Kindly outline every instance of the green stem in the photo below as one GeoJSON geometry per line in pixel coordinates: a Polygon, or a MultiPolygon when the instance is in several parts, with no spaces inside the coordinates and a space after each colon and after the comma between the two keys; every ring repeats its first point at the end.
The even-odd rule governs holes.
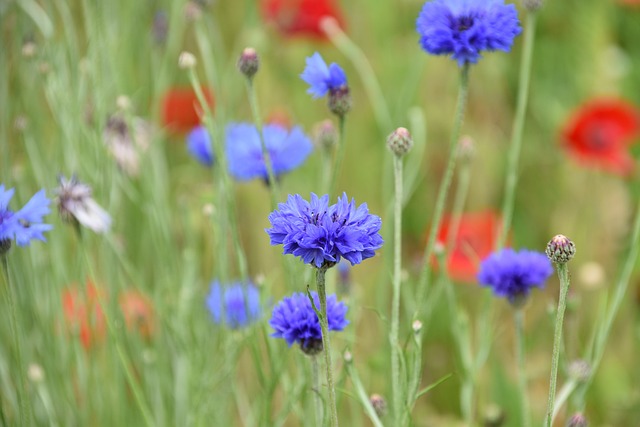
{"type": "MultiPolygon", "coordinates": [[[[449,231],[446,248],[446,253],[449,254],[453,251],[458,234],[461,221],[462,214],[467,197],[470,185],[471,169],[471,163],[467,160],[462,163],[458,176],[458,182],[455,193],[453,207],[452,225],[449,231]]],[[[442,267],[446,269],[446,265],[442,267]]]]}
{"type": "Polygon", "coordinates": [[[402,235],[401,231],[402,223],[403,177],[403,162],[402,157],[398,155],[393,156],[395,184],[394,221],[394,244],[393,279],[393,292],[390,336],[392,373],[392,384],[393,406],[395,423],[396,427],[401,425],[402,413],[405,407],[400,385],[400,349],[398,341],[401,288],[401,267],[402,263],[401,256],[402,235]]]}
{"type": "Polygon", "coordinates": [[[263,133],[263,124],[261,114],[260,114],[256,91],[254,87],[252,78],[246,78],[246,82],[250,105],[255,125],[258,132],[262,150],[263,157],[267,171],[268,180],[268,184],[270,191],[272,210],[277,209],[277,204],[280,199],[279,190],[279,186],[275,175],[271,158],[267,148],[263,133]]]}
{"type": "Polygon", "coordinates": [[[328,267],[324,266],[316,269],[316,282],[318,294],[320,302],[320,314],[319,319],[322,333],[323,351],[325,360],[326,376],[329,393],[329,399],[331,423],[332,427],[338,427],[338,420],[336,402],[336,396],[332,368],[330,341],[329,337],[327,311],[325,280],[325,275],[328,267]]]}
{"type": "Polygon", "coordinates": [[[560,283],[560,293],[555,325],[554,340],[551,371],[550,378],[550,384],[547,409],[545,426],[551,427],[552,423],[552,416],[554,408],[554,404],[556,389],[558,365],[561,345],[564,314],[566,306],[566,299],[570,283],[567,263],[556,264],[556,268],[560,283]]]}
{"type": "Polygon", "coordinates": [[[522,143],[522,138],[528,99],[533,51],[535,35],[536,12],[529,12],[526,19],[525,30],[523,38],[523,46],[520,69],[517,103],[512,132],[505,184],[505,194],[502,209],[502,218],[503,222],[497,242],[497,250],[504,248],[513,215],[515,194],[516,192],[518,166],[522,143]]]}
{"type": "Polygon", "coordinates": [[[459,152],[460,131],[464,116],[467,101],[468,89],[469,64],[467,62],[461,70],[460,79],[459,91],[456,110],[450,143],[450,152],[446,170],[442,181],[440,185],[437,198],[431,226],[423,260],[423,270],[420,276],[417,287],[418,289],[416,302],[419,312],[428,287],[430,272],[431,274],[431,257],[433,253],[445,206],[446,199],[452,179],[455,168],[458,150],[459,152]]]}
{"type": "Polygon", "coordinates": [[[321,397],[319,374],[319,369],[317,356],[311,356],[312,378],[312,391],[314,395],[314,407],[315,413],[316,427],[322,427],[323,425],[324,414],[323,405],[321,397]]]}
{"type": "Polygon", "coordinates": [[[30,426],[30,414],[31,410],[29,400],[26,395],[25,377],[24,379],[25,371],[23,361],[21,342],[18,331],[18,322],[16,308],[14,292],[10,277],[7,255],[0,255],[5,281],[5,290],[10,313],[10,324],[16,352],[16,359],[18,367],[18,383],[17,394],[20,417],[20,425],[26,426],[30,426]]]}
{"type": "Polygon", "coordinates": [[[524,329],[524,308],[514,308],[514,317],[516,333],[516,349],[520,392],[521,404],[521,427],[529,427],[530,424],[528,394],[527,390],[528,386],[525,358],[526,351],[524,329]]]}
{"type": "Polygon", "coordinates": [[[357,372],[352,362],[348,362],[345,364],[348,373],[355,388],[359,398],[364,407],[366,412],[374,427],[384,427],[371,403],[370,399],[366,392],[357,372]]]}
{"type": "Polygon", "coordinates": [[[336,154],[336,157],[333,168],[331,182],[329,189],[329,193],[330,197],[336,190],[337,181],[340,168],[343,161],[346,149],[345,138],[345,118],[342,114],[339,118],[339,135],[338,146],[336,154]]]}

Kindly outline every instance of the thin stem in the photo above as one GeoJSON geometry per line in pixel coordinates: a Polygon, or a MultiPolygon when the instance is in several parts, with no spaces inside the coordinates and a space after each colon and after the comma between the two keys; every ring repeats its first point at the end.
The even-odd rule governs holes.
{"type": "Polygon", "coordinates": [[[269,189],[270,191],[272,210],[277,209],[277,204],[280,199],[279,190],[279,186],[274,172],[272,160],[267,148],[263,133],[263,124],[257,99],[257,94],[253,84],[253,78],[246,78],[246,83],[250,105],[255,125],[258,132],[264,161],[267,172],[269,189]]]}
{"type": "Polygon", "coordinates": [[[514,308],[514,315],[516,338],[516,349],[520,392],[521,404],[521,427],[529,427],[530,423],[529,412],[530,412],[529,405],[527,387],[528,382],[527,378],[525,358],[526,351],[524,329],[524,308],[514,308]]]}
{"type": "Polygon", "coordinates": [[[468,89],[469,64],[467,62],[461,70],[460,79],[459,92],[450,143],[450,152],[446,170],[442,181],[440,185],[437,198],[431,226],[423,260],[423,270],[418,282],[418,290],[416,302],[419,312],[428,287],[430,272],[431,274],[431,257],[433,253],[445,206],[447,196],[455,168],[460,138],[460,131],[464,116],[467,101],[468,89]]]}
{"type": "Polygon", "coordinates": [[[370,399],[367,394],[356,370],[352,362],[347,362],[346,365],[347,371],[355,388],[359,398],[365,409],[367,415],[375,427],[384,427],[371,403],[370,399]]]}
{"type": "Polygon", "coordinates": [[[331,182],[329,189],[329,195],[331,196],[336,190],[337,180],[338,176],[344,157],[346,149],[345,138],[345,116],[341,115],[339,118],[339,135],[338,146],[336,154],[336,158],[333,167],[331,182]]]}
{"type": "Polygon", "coordinates": [[[25,371],[23,363],[22,348],[18,330],[18,324],[15,300],[14,292],[10,277],[7,255],[0,255],[0,258],[4,274],[6,295],[10,313],[10,324],[16,352],[16,359],[18,367],[18,383],[17,394],[20,418],[21,425],[26,426],[30,425],[30,414],[31,410],[29,400],[26,396],[25,378],[24,377],[25,371]]]}
{"type": "Polygon", "coordinates": [[[518,166],[522,143],[522,138],[528,99],[533,51],[535,35],[536,12],[528,12],[526,20],[520,69],[519,82],[516,110],[513,124],[505,185],[505,192],[502,209],[502,216],[503,222],[497,242],[497,250],[504,248],[513,215],[515,194],[516,192],[518,166]]]}
{"type": "Polygon", "coordinates": [[[551,371],[550,378],[550,385],[545,426],[551,427],[552,423],[552,418],[554,407],[554,403],[556,391],[557,375],[559,359],[563,328],[563,322],[566,305],[566,299],[570,283],[567,264],[556,264],[556,268],[560,283],[560,293],[555,325],[554,340],[551,371]]]}
{"type": "Polygon", "coordinates": [[[316,427],[322,427],[324,415],[323,404],[320,393],[320,388],[319,371],[318,360],[317,356],[311,356],[312,378],[312,390],[314,397],[314,406],[316,423],[316,427]]]}
{"type": "Polygon", "coordinates": [[[450,229],[446,249],[446,253],[449,254],[454,250],[455,243],[459,232],[459,228],[470,185],[471,169],[471,163],[467,160],[462,163],[458,175],[458,183],[456,187],[453,206],[452,225],[450,229]]]}
{"type": "Polygon", "coordinates": [[[395,186],[394,221],[394,244],[393,279],[393,293],[390,336],[392,373],[392,390],[395,425],[401,426],[402,411],[405,407],[400,385],[400,368],[399,364],[400,354],[400,349],[398,341],[401,288],[401,267],[402,263],[401,256],[402,235],[401,231],[402,223],[403,177],[403,162],[402,157],[398,155],[393,155],[395,186]]]}
{"type": "Polygon", "coordinates": [[[331,423],[332,427],[338,427],[338,421],[335,389],[333,377],[331,355],[330,341],[328,332],[327,304],[326,299],[325,276],[327,268],[328,267],[324,266],[316,269],[316,282],[320,303],[320,314],[319,319],[322,333],[323,349],[325,361],[326,375],[327,383],[329,391],[329,400],[331,423]]]}

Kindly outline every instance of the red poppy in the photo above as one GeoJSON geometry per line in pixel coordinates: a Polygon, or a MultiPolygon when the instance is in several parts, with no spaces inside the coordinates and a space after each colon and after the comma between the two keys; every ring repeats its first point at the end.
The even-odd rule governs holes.
{"type": "Polygon", "coordinates": [[[634,170],[635,162],[628,150],[628,146],[634,142],[640,135],[640,115],[637,109],[625,101],[614,99],[597,99],[589,102],[578,109],[569,120],[562,132],[563,143],[566,148],[578,161],[587,165],[598,167],[608,171],[622,175],[628,175],[634,170]]]}
{"type": "Polygon", "coordinates": [[[264,19],[275,26],[279,32],[288,37],[309,37],[322,40],[327,38],[320,25],[323,18],[328,17],[332,17],[336,19],[340,27],[344,28],[344,21],[339,7],[335,0],[261,0],[261,8],[264,19]]]}
{"type": "Polygon", "coordinates": [[[83,346],[88,349],[96,342],[104,338],[106,330],[106,325],[104,315],[98,300],[98,296],[103,296],[103,291],[100,290],[88,280],[85,290],[79,289],[77,285],[72,286],[64,290],[62,296],[63,312],[67,326],[72,334],[77,334],[79,337],[83,346]]]}
{"type": "Polygon", "coordinates": [[[143,338],[148,339],[152,336],[155,330],[155,319],[153,307],[149,299],[141,293],[135,290],[128,290],[121,294],[119,300],[119,304],[128,330],[137,332],[143,338]]]}
{"type": "MultiPolygon", "coordinates": [[[[496,237],[502,222],[499,216],[494,211],[482,211],[484,212],[465,213],[461,216],[455,241],[447,260],[447,268],[449,277],[455,281],[471,283],[475,282],[480,262],[493,251],[496,243],[496,237]]],[[[443,219],[437,238],[438,243],[447,244],[453,221],[453,216],[448,216],[443,219]]]]}
{"type": "MultiPolygon", "coordinates": [[[[162,122],[170,131],[178,133],[186,133],[201,123],[202,108],[193,89],[191,88],[172,88],[167,91],[162,100],[162,122]]],[[[207,88],[203,86],[203,94],[210,108],[214,108],[214,98],[212,92],[207,88]]]]}

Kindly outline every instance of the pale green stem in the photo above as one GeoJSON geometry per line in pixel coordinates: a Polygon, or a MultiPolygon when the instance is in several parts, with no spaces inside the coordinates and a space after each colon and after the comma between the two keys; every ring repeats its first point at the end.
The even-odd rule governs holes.
{"type": "Polygon", "coordinates": [[[346,363],[347,371],[355,388],[359,398],[365,409],[367,415],[371,421],[374,427],[384,427],[373,407],[364,387],[352,362],[351,361],[346,363]]]}
{"type": "Polygon", "coordinates": [[[333,167],[331,182],[329,189],[329,193],[330,197],[336,190],[337,181],[339,173],[345,154],[346,149],[345,138],[345,116],[341,115],[339,118],[339,135],[338,144],[335,161],[333,167]]]}
{"type": "Polygon", "coordinates": [[[402,417],[405,407],[402,391],[400,386],[401,382],[400,375],[400,349],[398,340],[399,328],[400,305],[401,289],[401,272],[402,258],[401,260],[402,236],[401,230],[402,224],[403,177],[403,158],[399,155],[393,155],[395,182],[394,226],[393,293],[390,336],[392,371],[392,387],[394,418],[396,426],[400,426],[402,417]]]}
{"type": "Polygon", "coordinates": [[[249,100],[255,125],[258,132],[264,161],[267,172],[269,189],[270,191],[272,210],[277,209],[277,204],[280,199],[279,190],[279,185],[274,172],[272,160],[267,148],[263,133],[263,123],[258,104],[256,91],[254,87],[252,78],[246,78],[246,82],[249,100]]]}
{"type": "Polygon", "coordinates": [[[316,427],[322,427],[323,425],[324,412],[323,403],[321,397],[318,360],[317,356],[311,356],[312,378],[312,390],[314,397],[314,409],[315,413],[316,427]]]}
{"type": "Polygon", "coordinates": [[[326,373],[327,384],[329,392],[329,399],[331,426],[338,427],[338,420],[335,388],[333,376],[329,332],[328,328],[327,305],[326,299],[325,276],[328,267],[324,266],[316,269],[316,280],[317,290],[320,302],[320,314],[319,319],[321,327],[326,373]]]}
{"type": "Polygon", "coordinates": [[[556,399],[554,403],[554,408],[552,416],[552,424],[555,419],[560,409],[565,402],[576,388],[577,384],[575,380],[571,379],[565,383],[558,393],[556,399]]]}
{"type": "Polygon", "coordinates": [[[518,166],[522,143],[522,138],[527,107],[533,51],[535,35],[536,12],[528,12],[524,27],[523,46],[520,69],[519,82],[516,110],[513,124],[510,148],[507,167],[505,186],[505,192],[502,209],[502,225],[497,242],[498,251],[504,247],[510,227],[514,208],[514,203],[518,174],[518,166]]]}
{"type": "Polygon", "coordinates": [[[527,391],[528,386],[525,357],[526,353],[524,326],[524,308],[514,308],[514,315],[516,338],[516,349],[518,368],[519,383],[521,403],[521,427],[530,427],[528,392],[527,391]]]}
{"type": "MultiPolygon", "coordinates": [[[[450,229],[446,249],[446,253],[449,254],[454,250],[456,240],[459,232],[459,228],[470,185],[471,169],[471,163],[467,160],[461,165],[458,176],[458,182],[455,193],[453,208],[452,225],[450,229]]],[[[446,265],[442,267],[446,269],[446,265]]]]}
{"type": "Polygon", "coordinates": [[[554,404],[556,389],[557,375],[562,338],[564,314],[566,306],[566,299],[570,283],[567,263],[556,264],[556,268],[560,283],[560,293],[555,325],[554,340],[552,357],[552,361],[548,401],[545,425],[547,427],[551,427],[552,423],[552,416],[554,408],[554,404]]]}
{"type": "Polygon", "coordinates": [[[30,426],[30,414],[31,410],[29,400],[26,394],[24,361],[22,354],[22,346],[18,330],[18,323],[14,292],[10,277],[7,255],[0,255],[5,281],[5,292],[10,313],[10,324],[16,352],[16,360],[18,368],[18,381],[17,394],[20,418],[20,425],[26,426],[30,426]]]}
{"type": "Polygon", "coordinates": [[[431,226],[423,260],[423,270],[420,276],[417,287],[418,288],[416,301],[418,314],[419,313],[428,287],[431,270],[431,257],[433,253],[445,206],[447,196],[454,172],[459,149],[460,131],[464,116],[466,106],[468,90],[469,63],[466,63],[461,70],[459,92],[450,143],[450,152],[446,170],[438,191],[434,213],[433,213],[431,226]]]}

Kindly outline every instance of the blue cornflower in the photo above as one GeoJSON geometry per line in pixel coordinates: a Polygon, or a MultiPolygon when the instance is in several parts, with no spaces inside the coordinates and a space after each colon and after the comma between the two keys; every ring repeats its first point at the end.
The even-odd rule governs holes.
{"type": "Polygon", "coordinates": [[[521,32],[521,28],[516,9],[513,4],[506,5],[503,0],[434,0],[425,2],[417,20],[417,30],[421,37],[420,44],[426,52],[436,55],[450,55],[461,67],[466,63],[476,63],[481,56],[479,52],[498,50],[509,52],[513,43],[514,38],[521,32]]]}
{"type": "Polygon", "coordinates": [[[504,249],[496,253],[493,253],[481,263],[479,272],[477,276],[478,280],[482,286],[490,286],[496,296],[507,297],[512,304],[520,304],[529,294],[532,287],[543,288],[545,281],[553,274],[553,267],[545,254],[524,249],[519,252],[509,249],[504,249]]]}
{"type": "Polygon", "coordinates": [[[315,98],[320,98],[326,95],[330,91],[339,89],[347,86],[347,80],[346,75],[342,69],[338,64],[333,63],[328,67],[320,54],[317,52],[310,57],[306,58],[306,66],[303,72],[300,76],[304,81],[310,85],[308,92],[315,98]]]}
{"type": "Polygon", "coordinates": [[[323,266],[331,267],[344,258],[354,265],[374,256],[376,250],[382,246],[383,240],[380,235],[381,218],[370,213],[365,202],[356,208],[354,198],[350,202],[344,192],[335,205],[328,206],[329,195],[320,198],[311,192],[311,202],[306,201],[299,195],[289,195],[287,202],[279,204],[278,209],[270,214],[269,218],[272,228],[264,230],[270,235],[272,245],[284,244],[284,254],[292,254],[300,258],[306,263],[319,268],[323,266]]]}
{"type": "Polygon", "coordinates": [[[207,129],[203,126],[198,126],[189,133],[187,137],[187,147],[190,154],[198,161],[202,164],[208,167],[212,167],[214,156],[212,149],[212,144],[207,129]]]}
{"type": "MultiPolygon", "coordinates": [[[[261,178],[268,182],[268,173],[263,156],[261,143],[257,129],[254,125],[246,123],[238,123],[227,126],[226,145],[226,152],[230,174],[239,180],[250,180],[256,178],[261,178]]],[[[278,124],[269,124],[263,127],[263,137],[271,162],[276,177],[301,165],[313,149],[312,141],[303,133],[301,128],[297,126],[289,130],[278,124]]]]}
{"type": "MultiPolygon", "coordinates": [[[[317,316],[307,295],[303,293],[295,293],[290,297],[286,297],[274,307],[269,324],[275,331],[271,336],[285,339],[289,347],[297,342],[305,353],[312,355],[322,352],[322,342],[321,327],[317,316]]],[[[333,331],[341,331],[350,323],[345,317],[348,307],[342,302],[338,302],[335,294],[327,296],[327,310],[328,330],[333,331]]],[[[321,308],[318,293],[311,291],[317,309],[321,308]]]]}
{"type": "Polygon", "coordinates": [[[251,283],[245,285],[240,283],[233,283],[224,287],[215,279],[211,284],[210,291],[206,299],[206,305],[210,312],[215,323],[220,324],[224,323],[229,327],[233,329],[237,329],[245,327],[257,320],[261,314],[261,308],[259,292],[257,288],[251,283]]]}
{"type": "Polygon", "coordinates": [[[47,241],[42,233],[52,229],[51,225],[42,223],[43,216],[47,215],[50,211],[49,207],[50,201],[46,196],[44,190],[41,190],[34,195],[21,210],[15,212],[9,209],[8,205],[14,193],[14,189],[5,190],[5,186],[0,184],[0,255],[9,249],[12,240],[15,240],[18,246],[25,246],[29,245],[32,239],[47,241]]]}

